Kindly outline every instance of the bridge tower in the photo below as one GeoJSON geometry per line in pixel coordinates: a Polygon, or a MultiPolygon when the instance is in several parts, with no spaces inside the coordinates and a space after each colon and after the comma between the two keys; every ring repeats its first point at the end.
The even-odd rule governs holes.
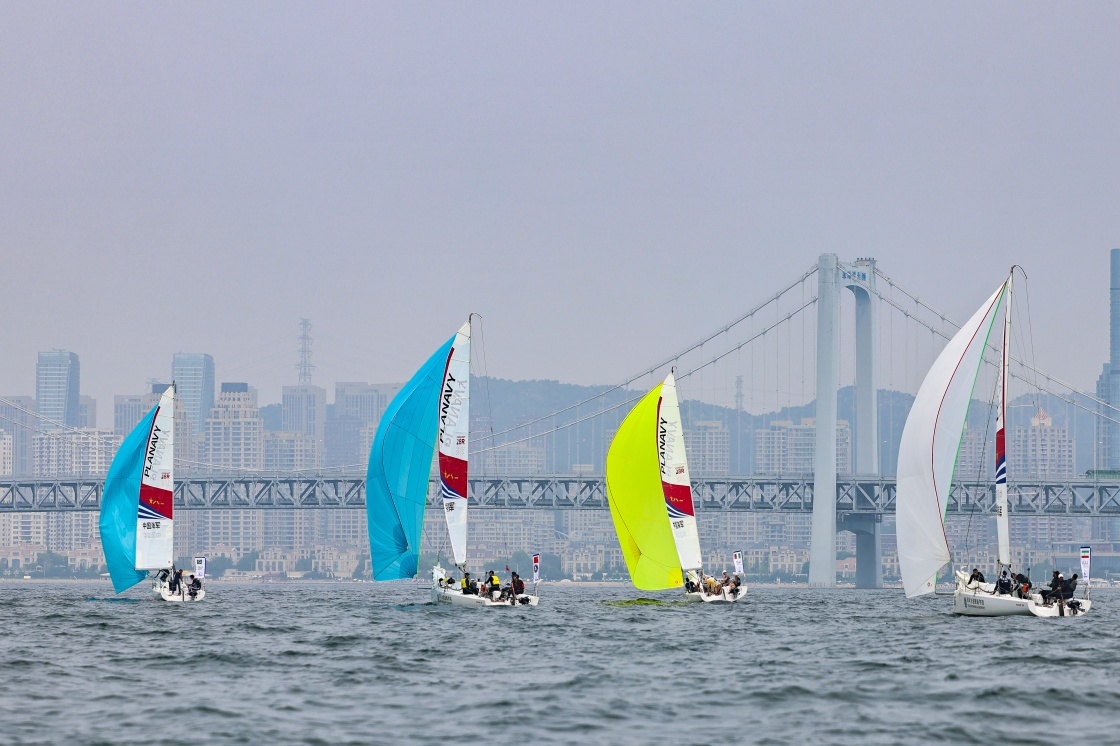
{"type": "Polygon", "coordinates": [[[880,524],[878,515],[847,515],[837,522],[836,510],[837,482],[837,399],[839,386],[840,314],[840,292],[843,287],[851,290],[855,297],[855,416],[852,424],[855,474],[877,477],[879,473],[876,357],[877,353],[877,308],[874,302],[875,259],[859,259],[853,264],[840,263],[835,254],[822,254],[819,260],[818,271],[817,379],[816,430],[809,580],[813,587],[833,587],[835,583],[835,545],[837,528],[853,531],[857,538],[857,588],[882,587],[880,524]]]}

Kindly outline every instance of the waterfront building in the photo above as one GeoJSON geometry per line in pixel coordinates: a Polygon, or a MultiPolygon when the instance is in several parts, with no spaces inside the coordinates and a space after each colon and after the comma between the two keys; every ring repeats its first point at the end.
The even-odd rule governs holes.
{"type": "Polygon", "coordinates": [[[994,476],[994,464],[995,460],[994,445],[995,438],[994,430],[968,427],[964,429],[954,473],[954,480],[959,483],[984,481],[994,476]]]}
{"type": "Polygon", "coordinates": [[[682,429],[690,475],[695,477],[708,476],[724,476],[730,474],[730,431],[722,421],[697,421],[682,429]]]}
{"type": "MultiPolygon", "coordinates": [[[[803,418],[796,424],[791,421],[773,421],[768,426],[757,431],[755,437],[756,472],[760,474],[808,474],[813,471],[815,452],[815,418],[803,418]]],[[[838,420],[837,425],[837,474],[851,474],[851,429],[848,421],[838,420]]]]}
{"type": "Polygon", "coordinates": [[[260,416],[255,393],[246,383],[223,383],[216,403],[205,422],[203,445],[204,460],[211,468],[237,470],[259,470],[263,468],[263,421],[260,416]]]}
{"type": "MultiPolygon", "coordinates": [[[[484,451],[477,456],[477,467],[472,466],[481,474],[517,476],[537,475],[545,473],[546,453],[543,443],[525,442],[499,447],[484,451]]],[[[484,447],[491,447],[488,442],[484,447]]]]}
{"type": "Polygon", "coordinates": [[[114,432],[122,438],[126,437],[144,417],[150,408],[147,404],[148,395],[143,394],[139,395],[114,395],[114,432]]]}
{"type": "Polygon", "coordinates": [[[40,424],[40,429],[49,429],[63,427],[80,427],[80,366],[78,356],[74,353],[62,350],[39,353],[36,371],[36,400],[39,414],[43,419],[40,424]]]}
{"type": "Polygon", "coordinates": [[[78,428],[97,428],[97,404],[95,399],[87,395],[79,395],[78,418],[78,428]]]}
{"type": "Polygon", "coordinates": [[[33,441],[35,476],[42,477],[73,476],[103,477],[107,472],[121,440],[109,429],[87,428],[74,430],[45,430],[35,435],[33,441]]]}
{"type": "Polygon", "coordinates": [[[176,385],[177,396],[183,403],[186,416],[192,423],[193,433],[200,434],[205,431],[205,422],[215,404],[215,384],[214,361],[211,355],[202,353],[177,353],[173,356],[172,367],[172,380],[176,385]]]}

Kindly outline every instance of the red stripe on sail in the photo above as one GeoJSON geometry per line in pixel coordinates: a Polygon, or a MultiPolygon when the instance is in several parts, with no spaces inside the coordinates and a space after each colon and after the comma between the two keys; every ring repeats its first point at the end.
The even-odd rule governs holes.
{"type": "Polygon", "coordinates": [[[169,519],[173,519],[173,491],[164,489],[143,483],[141,483],[139,499],[144,505],[165,518],[169,519]]]}
{"type": "Polygon", "coordinates": [[[667,503],[675,509],[690,516],[694,516],[694,509],[690,485],[686,485],[673,484],[662,481],[664,495],[667,503]]]}
{"type": "Polygon", "coordinates": [[[466,498],[467,492],[468,464],[466,460],[458,459],[440,452],[438,457],[441,479],[446,486],[460,497],[466,498]]]}

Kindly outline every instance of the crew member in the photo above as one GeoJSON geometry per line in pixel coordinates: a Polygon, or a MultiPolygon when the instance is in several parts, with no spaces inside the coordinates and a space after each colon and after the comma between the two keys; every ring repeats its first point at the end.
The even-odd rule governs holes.
{"type": "Polygon", "coordinates": [[[491,571],[488,583],[491,594],[495,592],[500,593],[501,589],[501,585],[500,580],[495,572],[491,571]]]}
{"type": "Polygon", "coordinates": [[[983,574],[978,568],[974,568],[970,576],[968,583],[970,585],[974,582],[978,583],[982,583],[986,582],[983,574]]]}
{"type": "Polygon", "coordinates": [[[469,595],[471,591],[471,587],[470,574],[468,571],[464,571],[463,577],[460,582],[461,590],[462,595],[469,595]]]}
{"type": "Polygon", "coordinates": [[[1012,583],[1005,569],[996,584],[996,590],[999,595],[1010,595],[1012,590],[1012,583]]]}

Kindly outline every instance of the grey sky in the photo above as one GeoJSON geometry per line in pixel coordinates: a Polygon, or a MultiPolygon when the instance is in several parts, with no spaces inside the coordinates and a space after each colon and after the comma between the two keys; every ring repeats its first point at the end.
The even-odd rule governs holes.
{"type": "Polygon", "coordinates": [[[874,3],[662,4],[643,2],[556,5],[6,3],[0,6],[0,246],[2,257],[0,394],[33,394],[35,352],[64,347],[81,355],[83,391],[99,399],[101,423],[111,422],[111,394],[139,392],[148,378],[167,378],[175,350],[213,353],[221,380],[249,380],[271,402],[294,376],[297,318],[315,321],[317,380],[402,380],[473,311],[482,313],[491,375],[610,383],[692,341],[795,278],[824,250],[849,258],[869,255],[905,286],[962,320],[990,293],[1013,261],[1027,268],[1039,365],[1088,388],[1107,354],[1107,251],[1120,243],[1120,7],[1110,3],[874,3]]]}

